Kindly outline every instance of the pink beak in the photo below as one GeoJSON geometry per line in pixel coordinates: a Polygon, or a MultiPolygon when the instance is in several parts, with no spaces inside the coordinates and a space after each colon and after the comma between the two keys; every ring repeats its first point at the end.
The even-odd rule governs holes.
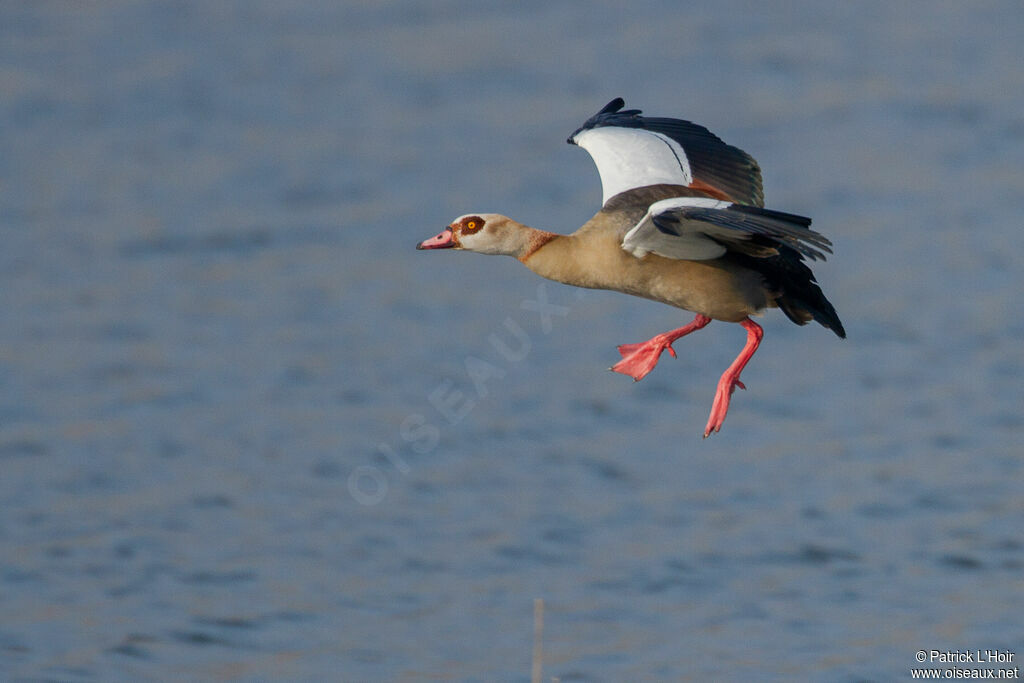
{"type": "Polygon", "coordinates": [[[429,249],[436,249],[453,248],[455,245],[451,228],[447,228],[434,237],[425,240],[417,244],[416,248],[420,250],[429,249]]]}

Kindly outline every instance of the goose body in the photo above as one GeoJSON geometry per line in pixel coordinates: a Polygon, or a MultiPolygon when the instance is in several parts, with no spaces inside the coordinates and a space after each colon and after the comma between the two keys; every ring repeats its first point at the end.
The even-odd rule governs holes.
{"type": "Polygon", "coordinates": [[[540,276],[569,285],[616,291],[664,303],[697,314],[692,323],[641,343],[618,346],[622,359],[610,369],[640,380],[654,368],[663,350],[675,355],[671,342],[716,320],[740,323],[748,332],[747,345],[720,380],[704,437],[720,430],[735,386],[745,388],[738,376],[760,342],[764,331],[748,317],[768,308],[779,308],[794,322],[801,325],[813,320],[844,338],[846,333],[834,309],[822,293],[804,259],[823,259],[832,249],[828,239],[810,229],[810,218],[764,209],[760,170],[755,160],[740,149],[727,145],[704,127],[677,119],[641,117],[638,110],[621,111],[625,103],[617,97],[572,134],[567,142],[583,147],[592,155],[602,179],[603,205],[594,216],[570,236],[529,227],[496,213],[463,214],[436,236],[417,244],[417,249],[457,249],[513,256],[540,276]]]}

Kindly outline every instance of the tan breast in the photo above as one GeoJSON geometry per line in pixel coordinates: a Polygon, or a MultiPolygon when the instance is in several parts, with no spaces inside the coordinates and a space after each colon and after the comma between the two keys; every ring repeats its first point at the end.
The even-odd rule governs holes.
{"type": "Polygon", "coordinates": [[[723,321],[736,322],[769,306],[774,306],[774,298],[766,290],[761,275],[754,271],[738,266],[727,257],[706,261],[674,260],[651,254],[638,259],[625,251],[620,246],[623,227],[618,223],[632,219],[600,213],[573,235],[556,236],[524,259],[524,263],[536,273],[546,278],[575,286],[616,291],[657,301],[723,321]]]}

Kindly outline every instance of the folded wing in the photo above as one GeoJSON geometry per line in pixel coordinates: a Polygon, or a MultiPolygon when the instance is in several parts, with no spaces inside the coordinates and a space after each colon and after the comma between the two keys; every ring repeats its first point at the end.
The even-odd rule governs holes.
{"type": "Polygon", "coordinates": [[[623,238],[622,248],[638,257],[653,253],[668,258],[690,260],[706,260],[720,257],[729,250],[757,257],[777,256],[781,247],[788,247],[812,260],[825,259],[825,253],[831,253],[831,242],[822,235],[810,229],[811,218],[708,198],[679,197],[653,202],[644,216],[623,238]]]}

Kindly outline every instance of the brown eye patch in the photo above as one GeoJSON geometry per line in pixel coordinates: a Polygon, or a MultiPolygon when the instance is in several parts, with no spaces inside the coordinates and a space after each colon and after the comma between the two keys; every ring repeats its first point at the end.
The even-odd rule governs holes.
{"type": "Polygon", "coordinates": [[[484,224],[484,220],[477,216],[471,216],[464,218],[461,222],[461,234],[473,234],[483,228],[484,224]]]}

